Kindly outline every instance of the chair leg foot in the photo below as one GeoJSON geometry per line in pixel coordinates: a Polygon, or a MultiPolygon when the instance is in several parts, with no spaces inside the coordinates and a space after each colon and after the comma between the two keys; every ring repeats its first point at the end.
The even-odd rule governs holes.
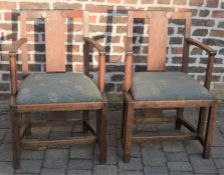
{"type": "Polygon", "coordinates": [[[130,157],[132,144],[132,131],[133,123],[134,113],[134,109],[132,104],[127,104],[126,111],[126,120],[124,124],[125,129],[124,130],[124,147],[123,145],[124,151],[123,160],[124,162],[128,162],[130,161],[130,157]]]}
{"type": "Polygon", "coordinates": [[[123,159],[124,163],[129,163],[130,161],[130,154],[124,154],[123,159]]]}
{"type": "Polygon", "coordinates": [[[20,133],[19,122],[18,115],[15,108],[13,107],[11,107],[11,121],[12,125],[11,123],[12,133],[12,143],[13,159],[13,168],[17,169],[18,168],[20,167],[20,133]]]}
{"type": "Polygon", "coordinates": [[[107,104],[105,104],[103,108],[104,109],[102,109],[98,111],[97,120],[97,133],[99,149],[99,162],[102,163],[106,163],[107,159],[107,104]]]}
{"type": "Polygon", "coordinates": [[[208,119],[207,124],[205,136],[205,141],[203,145],[203,158],[209,158],[211,150],[213,139],[213,134],[215,126],[216,120],[216,109],[217,107],[215,103],[214,105],[212,105],[209,109],[208,119]]]}

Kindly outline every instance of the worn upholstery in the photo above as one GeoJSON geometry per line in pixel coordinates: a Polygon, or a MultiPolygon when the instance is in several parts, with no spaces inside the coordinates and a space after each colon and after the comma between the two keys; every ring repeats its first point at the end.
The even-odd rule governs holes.
{"type": "Polygon", "coordinates": [[[138,73],[134,73],[132,83],[131,91],[134,99],[137,100],[187,100],[206,99],[210,99],[212,98],[212,94],[204,87],[190,76],[181,72],[136,72],[138,73]]]}
{"type": "Polygon", "coordinates": [[[39,74],[30,75],[22,82],[21,87],[18,93],[17,100],[17,104],[37,104],[44,103],[42,104],[55,103],[61,103],[84,102],[93,102],[102,100],[101,95],[98,89],[91,79],[83,74],[79,73],[37,73],[39,74]]]}

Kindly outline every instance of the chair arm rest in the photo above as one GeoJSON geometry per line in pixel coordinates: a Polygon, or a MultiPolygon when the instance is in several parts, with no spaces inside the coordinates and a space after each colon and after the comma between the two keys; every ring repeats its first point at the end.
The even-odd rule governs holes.
{"type": "Polygon", "coordinates": [[[99,44],[98,42],[93,39],[88,37],[84,37],[84,41],[88,44],[90,44],[90,45],[98,50],[98,52],[103,53],[105,53],[105,51],[104,47],[99,44]]]}
{"type": "Polygon", "coordinates": [[[212,80],[212,75],[213,67],[215,59],[216,51],[208,46],[199,41],[196,40],[191,38],[185,38],[185,41],[189,44],[195,45],[196,46],[200,48],[208,53],[208,59],[206,73],[204,82],[204,86],[209,90],[210,89],[210,85],[212,80]]]}
{"type": "Polygon", "coordinates": [[[22,38],[18,40],[14,42],[13,42],[12,46],[9,52],[10,55],[15,55],[17,51],[18,48],[21,48],[19,47],[27,41],[27,39],[26,38],[22,38]]]}
{"type": "Polygon", "coordinates": [[[186,42],[190,44],[194,45],[200,48],[205,51],[210,55],[216,55],[216,50],[215,50],[203,43],[192,38],[185,38],[186,42]]]}

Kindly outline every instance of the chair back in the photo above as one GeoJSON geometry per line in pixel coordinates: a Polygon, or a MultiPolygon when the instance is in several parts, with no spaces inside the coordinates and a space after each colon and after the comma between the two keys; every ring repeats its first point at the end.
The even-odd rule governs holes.
{"type": "MultiPolygon", "coordinates": [[[[71,18],[73,24],[76,21],[83,22],[82,29],[84,37],[88,37],[88,15],[86,11],[70,10],[51,10],[47,11],[41,10],[42,11],[22,11],[20,14],[20,38],[29,38],[28,33],[30,36],[30,31],[29,27],[28,22],[33,21],[36,19],[40,19],[43,20],[44,26],[45,49],[46,63],[46,72],[66,72],[66,54],[68,46],[68,39],[69,35],[73,35],[73,31],[68,31],[69,27],[68,26],[68,22],[71,18]]],[[[22,53],[21,54],[22,66],[22,70],[24,75],[28,74],[28,58],[27,45],[23,45],[21,48],[22,53]]],[[[31,32],[34,36],[35,32],[31,32]]]]}
{"type": "Polygon", "coordinates": [[[149,22],[149,32],[148,37],[149,35],[148,44],[148,49],[147,70],[150,71],[164,71],[165,69],[165,65],[166,59],[168,31],[168,23],[170,19],[181,19],[185,21],[184,33],[184,37],[189,37],[191,33],[190,28],[191,30],[191,13],[185,12],[178,12],[156,11],[129,11],[128,14],[128,37],[133,37],[133,33],[134,19],[138,18],[142,19],[146,19],[148,20],[144,20],[149,22]]]}

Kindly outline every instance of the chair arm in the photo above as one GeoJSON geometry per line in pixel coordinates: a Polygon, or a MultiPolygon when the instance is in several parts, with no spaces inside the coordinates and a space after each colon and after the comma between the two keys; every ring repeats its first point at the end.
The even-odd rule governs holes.
{"type": "Polygon", "coordinates": [[[28,40],[25,38],[21,38],[20,40],[13,42],[12,46],[9,52],[9,56],[10,68],[10,75],[11,79],[10,77],[11,85],[11,95],[14,96],[16,95],[18,89],[17,78],[17,72],[16,55],[17,49],[28,40]]]}
{"type": "Polygon", "coordinates": [[[99,44],[98,42],[93,39],[88,37],[84,37],[84,41],[88,44],[90,44],[90,45],[98,50],[98,52],[103,53],[105,53],[105,51],[104,47],[99,44]]]}
{"type": "Polygon", "coordinates": [[[204,86],[208,89],[210,89],[211,79],[212,81],[212,75],[213,67],[215,59],[216,51],[208,46],[199,41],[196,40],[191,38],[185,38],[185,42],[186,40],[187,44],[191,44],[196,46],[207,52],[208,56],[208,59],[206,73],[204,82],[204,86]]]}
{"type": "Polygon", "coordinates": [[[216,51],[210,47],[203,43],[192,38],[185,38],[186,42],[190,44],[194,45],[200,48],[205,51],[210,55],[216,55],[216,51]]]}
{"type": "Polygon", "coordinates": [[[18,48],[21,48],[19,47],[27,41],[27,39],[26,38],[22,38],[18,40],[14,42],[13,42],[12,46],[9,52],[10,55],[12,55],[16,54],[18,48]]]}
{"type": "Polygon", "coordinates": [[[98,42],[93,39],[88,37],[84,37],[85,44],[84,45],[84,71],[87,76],[89,76],[89,62],[88,57],[89,53],[89,49],[88,45],[90,45],[95,48],[96,48],[99,53],[98,60],[99,64],[98,69],[99,67],[98,76],[98,86],[100,90],[101,93],[103,93],[105,88],[105,62],[106,60],[105,55],[105,51],[104,47],[99,44],[98,42]]]}

